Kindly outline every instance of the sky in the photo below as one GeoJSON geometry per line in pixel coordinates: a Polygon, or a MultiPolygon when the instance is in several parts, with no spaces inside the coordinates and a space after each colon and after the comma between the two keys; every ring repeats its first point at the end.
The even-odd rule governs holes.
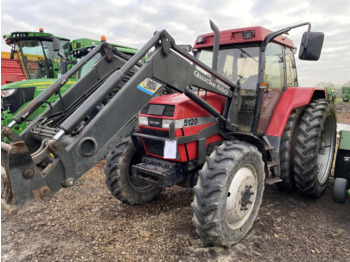
{"type": "MultiPolygon", "coordinates": [[[[140,48],[150,39],[155,31],[165,29],[172,35],[177,44],[193,44],[198,35],[210,32],[209,19],[212,19],[221,30],[252,26],[262,26],[274,31],[293,25],[305,22],[312,22],[312,31],[325,32],[325,39],[320,61],[302,61],[297,59],[299,86],[311,87],[320,82],[329,82],[340,85],[350,80],[350,1],[346,0],[243,0],[174,0],[170,1],[158,0],[81,0],[77,1],[61,0],[1,0],[1,35],[7,34],[14,31],[37,31],[42,26],[46,32],[71,39],[84,38],[100,39],[101,35],[105,35],[108,42],[140,48]]],[[[305,27],[290,31],[289,36],[299,49],[302,32],[307,31],[305,27]]],[[[10,50],[1,38],[1,50],[6,51],[10,50]]]]}

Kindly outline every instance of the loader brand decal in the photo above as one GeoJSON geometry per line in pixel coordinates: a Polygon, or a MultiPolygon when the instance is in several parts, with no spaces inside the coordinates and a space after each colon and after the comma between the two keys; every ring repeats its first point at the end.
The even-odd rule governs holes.
{"type": "Polygon", "coordinates": [[[209,78],[208,78],[200,73],[199,71],[195,70],[194,72],[194,76],[211,86],[216,89],[220,92],[226,95],[228,95],[228,89],[214,82],[209,78]]]}
{"type": "Polygon", "coordinates": [[[152,96],[162,85],[163,84],[159,83],[152,79],[148,78],[145,78],[137,87],[138,89],[152,96]]]}
{"type": "Polygon", "coordinates": [[[147,117],[143,116],[139,116],[139,125],[157,127],[169,129],[171,123],[175,123],[175,129],[177,129],[206,124],[215,123],[216,121],[215,117],[211,116],[199,117],[191,118],[179,119],[175,120],[160,118],[147,117]]]}

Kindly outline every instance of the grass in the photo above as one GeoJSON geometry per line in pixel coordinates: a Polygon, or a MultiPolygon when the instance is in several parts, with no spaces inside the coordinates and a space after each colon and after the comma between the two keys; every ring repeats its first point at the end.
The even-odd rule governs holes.
{"type": "Polygon", "coordinates": [[[337,97],[335,101],[335,103],[350,103],[350,102],[343,102],[342,98],[341,97],[337,97]]]}

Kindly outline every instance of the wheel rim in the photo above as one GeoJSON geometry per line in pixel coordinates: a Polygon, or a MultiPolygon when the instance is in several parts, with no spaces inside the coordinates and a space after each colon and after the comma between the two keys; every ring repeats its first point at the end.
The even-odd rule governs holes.
{"type": "Polygon", "coordinates": [[[252,166],[246,166],[239,169],[235,175],[232,181],[228,191],[226,203],[226,217],[229,227],[233,229],[237,229],[243,226],[248,219],[253,210],[257,194],[257,176],[255,171],[252,166]]]}
{"type": "Polygon", "coordinates": [[[324,124],[324,128],[321,134],[318,156],[318,182],[322,185],[327,181],[328,177],[328,175],[332,166],[333,161],[333,157],[335,146],[335,139],[334,141],[335,133],[335,126],[333,116],[329,115],[326,120],[324,124]]]}

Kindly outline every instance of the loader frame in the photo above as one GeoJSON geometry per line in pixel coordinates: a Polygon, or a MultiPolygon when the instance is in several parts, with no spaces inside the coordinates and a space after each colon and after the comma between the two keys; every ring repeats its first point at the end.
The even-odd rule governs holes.
{"type": "Polygon", "coordinates": [[[8,184],[12,186],[6,199],[7,204],[20,205],[34,198],[50,197],[63,186],[72,186],[76,180],[107,154],[110,149],[125,137],[131,134],[136,126],[136,115],[140,109],[159,93],[162,87],[168,86],[191,97],[194,101],[216,116],[219,120],[220,125],[230,131],[235,131],[235,117],[232,122],[223,116],[192,91],[190,87],[195,86],[227,97],[230,105],[227,113],[235,112],[234,94],[235,90],[235,85],[195,58],[176,45],[172,37],[165,30],[156,33],[150,41],[134,56],[127,62],[123,59],[116,59],[116,56],[123,57],[106,43],[102,43],[94,49],[74,67],[56,81],[38,97],[13,118],[13,122],[9,126],[4,128],[2,133],[15,142],[10,145],[3,145],[2,161],[9,179],[8,184]],[[86,76],[81,79],[66,92],[61,100],[56,101],[54,105],[39,118],[33,121],[21,135],[17,136],[10,131],[11,126],[22,122],[45,101],[59,90],[69,78],[84,64],[100,51],[103,58],[86,76]],[[118,85],[123,88],[102,108],[97,117],[93,118],[79,134],[74,134],[76,128],[97,105],[118,85]],[[60,125],[60,129],[48,127],[41,122],[47,118],[61,114],[71,107],[75,106],[75,111],[60,125]],[[141,68],[136,69],[137,64],[153,46],[157,46],[151,56],[141,68]],[[138,88],[147,78],[156,87],[145,92],[138,88]],[[204,76],[199,77],[194,64],[213,76],[215,80],[204,76]],[[40,148],[30,146],[30,138],[43,139],[40,148]],[[77,106],[77,101],[80,101],[82,92],[90,95],[77,106]],[[118,117],[113,117],[116,112],[124,112],[118,117]],[[97,86],[96,90],[87,90],[91,86],[97,86]],[[51,163],[43,165],[44,160],[51,163]],[[132,78],[125,79],[128,76],[132,78]]]}

